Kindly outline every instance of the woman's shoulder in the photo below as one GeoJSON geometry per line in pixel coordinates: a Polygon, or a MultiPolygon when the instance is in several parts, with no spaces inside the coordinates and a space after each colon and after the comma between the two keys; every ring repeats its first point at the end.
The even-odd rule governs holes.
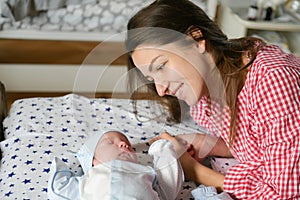
{"type": "Polygon", "coordinates": [[[300,59],[293,54],[284,52],[282,49],[275,45],[265,45],[260,51],[259,49],[257,56],[252,65],[248,73],[247,77],[247,81],[255,85],[259,84],[262,80],[268,80],[263,78],[267,76],[272,76],[272,74],[282,74],[280,75],[286,78],[289,78],[289,76],[294,77],[299,77],[300,71],[300,59]]]}
{"type": "Polygon", "coordinates": [[[253,63],[253,67],[256,69],[260,69],[260,67],[263,67],[267,69],[279,69],[285,67],[291,67],[300,69],[300,58],[296,57],[294,54],[287,52],[283,51],[279,46],[273,45],[264,45],[258,52],[256,58],[253,63]]]}
{"type": "Polygon", "coordinates": [[[299,108],[298,98],[299,100],[300,89],[299,91],[300,85],[299,81],[300,79],[300,59],[291,54],[284,53],[280,48],[274,45],[270,45],[264,47],[258,54],[256,60],[253,64],[249,72],[246,84],[247,84],[249,101],[251,105],[251,110],[255,110],[260,112],[264,118],[268,116],[271,118],[281,116],[294,111],[299,108]]]}

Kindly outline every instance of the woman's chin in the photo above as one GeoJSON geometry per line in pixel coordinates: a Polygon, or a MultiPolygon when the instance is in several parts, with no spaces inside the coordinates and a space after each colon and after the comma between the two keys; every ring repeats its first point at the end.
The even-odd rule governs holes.
{"type": "Polygon", "coordinates": [[[191,107],[191,106],[195,106],[198,102],[198,100],[196,99],[187,99],[189,98],[182,100],[185,101],[187,105],[191,107]]]}

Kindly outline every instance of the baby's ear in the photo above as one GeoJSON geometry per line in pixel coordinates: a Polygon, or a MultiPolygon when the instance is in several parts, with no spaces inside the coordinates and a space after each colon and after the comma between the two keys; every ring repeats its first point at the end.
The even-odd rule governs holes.
{"type": "Polygon", "coordinates": [[[92,163],[92,167],[96,166],[96,165],[100,164],[98,160],[94,157],[93,158],[92,163]]]}

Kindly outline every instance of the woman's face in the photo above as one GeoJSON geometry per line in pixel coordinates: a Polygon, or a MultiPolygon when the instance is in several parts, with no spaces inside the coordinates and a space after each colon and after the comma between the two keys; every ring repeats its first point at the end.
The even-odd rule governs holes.
{"type": "Polygon", "coordinates": [[[203,77],[207,72],[202,70],[206,68],[207,62],[201,59],[201,55],[196,47],[179,51],[178,48],[171,45],[164,45],[163,47],[159,48],[152,46],[139,46],[132,54],[132,58],[135,65],[147,79],[154,82],[158,93],[161,96],[168,95],[175,96],[179,99],[184,100],[189,106],[195,105],[203,95],[207,94],[207,88],[203,77]]]}
{"type": "Polygon", "coordinates": [[[94,166],[98,164],[106,162],[117,159],[118,160],[123,160],[131,162],[137,162],[137,157],[135,152],[131,145],[126,136],[121,133],[112,131],[107,133],[102,136],[98,143],[94,154],[93,165],[94,166]]]}

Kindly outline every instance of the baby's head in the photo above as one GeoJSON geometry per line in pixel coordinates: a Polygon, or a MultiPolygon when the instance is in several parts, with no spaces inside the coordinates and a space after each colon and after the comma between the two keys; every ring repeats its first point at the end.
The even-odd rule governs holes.
{"type": "Polygon", "coordinates": [[[110,131],[103,134],[103,135],[99,140],[95,149],[94,156],[92,163],[93,166],[113,160],[122,160],[132,162],[137,162],[137,156],[128,139],[123,133],[116,131],[110,131]]]}
{"type": "Polygon", "coordinates": [[[120,132],[116,131],[109,131],[107,132],[97,133],[90,136],[89,138],[76,154],[77,158],[78,158],[85,174],[94,166],[97,165],[114,160],[122,160],[132,162],[137,162],[137,157],[129,141],[125,135],[120,132]]]}

